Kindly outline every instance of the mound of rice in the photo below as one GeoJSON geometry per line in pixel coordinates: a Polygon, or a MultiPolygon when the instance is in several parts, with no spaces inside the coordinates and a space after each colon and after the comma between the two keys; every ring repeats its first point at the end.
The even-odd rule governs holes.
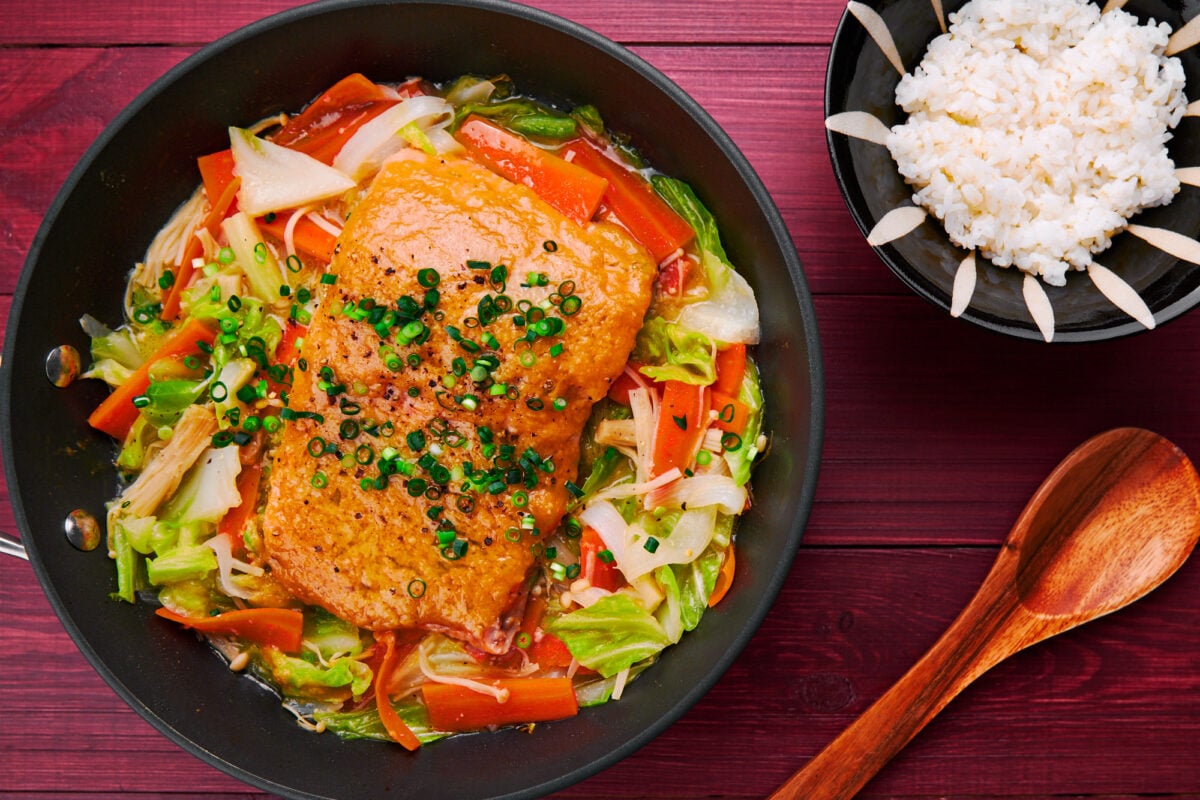
{"type": "Polygon", "coordinates": [[[892,130],[887,144],[904,178],[918,190],[913,199],[940,219],[953,242],[966,249],[977,248],[998,266],[1015,266],[1062,286],[1068,268],[1084,269],[1138,210],[1168,203],[1180,187],[1166,145],[1186,108],[1185,75],[1178,59],[1163,56],[1170,29],[1167,23],[1140,25],[1134,16],[1119,10],[1101,15],[1099,7],[1084,0],[974,0],[950,16],[949,32],[933,40],[920,67],[900,80],[895,99],[910,117],[892,130]]]}

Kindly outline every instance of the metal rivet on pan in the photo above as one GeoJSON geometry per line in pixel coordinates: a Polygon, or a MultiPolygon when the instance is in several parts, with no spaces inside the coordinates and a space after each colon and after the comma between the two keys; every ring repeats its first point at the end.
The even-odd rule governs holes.
{"type": "Polygon", "coordinates": [[[64,523],[64,529],[67,539],[73,546],[82,551],[90,551],[99,546],[101,537],[100,528],[96,519],[89,513],[81,509],[76,509],[69,514],[64,523]]]}
{"type": "Polygon", "coordinates": [[[78,351],[70,345],[62,345],[51,350],[47,355],[45,362],[46,375],[52,384],[61,388],[68,386],[79,376],[81,369],[81,359],[78,351]]]}

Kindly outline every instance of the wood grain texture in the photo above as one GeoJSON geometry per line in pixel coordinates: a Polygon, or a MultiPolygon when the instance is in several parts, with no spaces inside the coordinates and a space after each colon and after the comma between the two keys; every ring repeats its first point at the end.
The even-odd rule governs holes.
{"type": "MultiPolygon", "coordinates": [[[[707,43],[828,43],[845,4],[844,0],[756,0],[752,3],[731,3],[726,0],[658,0],[654,2],[623,2],[619,0],[533,0],[526,5],[561,16],[620,42],[707,43]]],[[[0,33],[0,46],[15,44],[105,45],[159,43],[191,43],[204,44],[249,23],[302,4],[293,0],[186,0],[171,5],[169,13],[154,0],[83,3],[72,0],[48,0],[34,4],[8,0],[4,9],[8,23],[0,33]]]]}
{"type": "MultiPolygon", "coordinates": [[[[841,201],[826,154],[822,99],[827,50],[845,0],[537,0],[534,4],[624,42],[691,93],[730,134],[762,177],[789,227],[815,296],[826,369],[826,438],[817,500],[795,568],[763,627],[723,679],[677,724],[633,756],[555,797],[573,800],[764,797],[851,722],[929,647],[972,595],[1029,494],[1072,447],[1102,429],[1131,423],[1155,430],[1200,454],[1200,314],[1191,314],[1154,332],[1107,344],[1063,348],[1013,341],[964,325],[907,293],[864,242],[841,201]]],[[[869,800],[900,798],[1129,798],[1152,795],[1200,799],[1200,562],[1194,559],[1146,601],[1005,661],[953,702],[860,796],[869,800]]],[[[166,7],[156,2],[0,1],[0,261],[0,324],[7,320],[20,268],[43,215],[76,161],[119,110],[169,68],[220,34],[296,4],[290,0],[185,0],[166,7]]],[[[0,798],[260,799],[270,797],[207,766],[163,738],[121,701],[88,666],[54,616],[28,565],[0,557],[0,646],[8,658],[0,676],[0,798]]],[[[13,530],[12,508],[0,483],[0,530],[13,530]]]]}
{"type": "MultiPolygon", "coordinates": [[[[709,694],[676,725],[637,754],[584,783],[555,795],[564,798],[710,797],[763,797],[830,739],[901,675],[939,635],[980,582],[994,555],[989,548],[804,548],[777,604],[743,656],[709,694]]],[[[1040,796],[1036,787],[1059,786],[1064,795],[1193,792],[1200,775],[1193,754],[1200,727],[1200,677],[1185,659],[1164,659],[1157,652],[1165,640],[1193,641],[1200,626],[1200,563],[1192,562],[1147,601],[1015,657],[961,696],[861,795],[864,799],[898,797],[1040,796]]],[[[39,791],[58,797],[113,797],[129,786],[162,792],[255,794],[168,743],[130,710],[96,676],[59,628],[27,567],[0,561],[0,634],[11,656],[0,682],[7,709],[0,739],[8,768],[0,773],[0,796],[39,791]]]]}
{"type": "Polygon", "coordinates": [[[1186,561],[1200,536],[1200,477],[1186,456],[1167,440],[1143,429],[1126,427],[1099,434],[1073,450],[1048,476],[1023,510],[976,594],[932,647],[872,705],[771,796],[770,800],[850,800],[954,698],[982,674],[1017,652],[1124,607],[1153,591],[1186,561]]]}

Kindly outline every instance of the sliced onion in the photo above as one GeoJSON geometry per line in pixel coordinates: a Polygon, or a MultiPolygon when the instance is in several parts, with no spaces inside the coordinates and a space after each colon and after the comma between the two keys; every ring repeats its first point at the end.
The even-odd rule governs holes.
{"type": "Polygon", "coordinates": [[[220,583],[223,591],[229,596],[248,600],[253,594],[238,587],[232,580],[232,572],[235,566],[240,565],[246,569],[241,570],[253,574],[262,575],[262,570],[235,560],[232,555],[230,539],[226,536],[218,534],[207,540],[204,544],[214,551],[217,559],[220,583]]]}
{"type": "Polygon", "coordinates": [[[342,172],[304,153],[281,146],[255,136],[246,130],[230,126],[229,132],[234,163],[234,173],[242,179],[238,193],[238,207],[248,215],[255,216],[317,202],[333,197],[354,188],[356,182],[342,172]]]}
{"type": "Polygon", "coordinates": [[[424,95],[409,98],[383,112],[379,116],[363,125],[343,146],[333,161],[333,167],[350,176],[356,183],[379,168],[388,157],[407,146],[407,142],[398,132],[410,123],[418,123],[427,132],[435,123],[448,121],[453,115],[453,107],[442,98],[424,95]]]}
{"type": "Polygon", "coordinates": [[[658,540],[658,548],[652,553],[645,549],[647,533],[637,524],[627,525],[615,507],[608,500],[591,503],[579,516],[580,521],[596,531],[614,556],[615,563],[628,580],[632,581],[666,564],[688,563],[698,557],[705,549],[715,533],[716,506],[688,510],[681,514],[670,535],[658,540]]]}
{"type": "Polygon", "coordinates": [[[681,478],[683,474],[677,466],[653,479],[639,483],[619,483],[596,493],[589,502],[611,499],[617,499],[635,496],[647,495],[665,487],[681,478]]]}
{"type": "Polygon", "coordinates": [[[744,486],[740,486],[729,476],[717,474],[705,474],[679,480],[665,490],[660,496],[663,505],[690,509],[716,505],[724,514],[735,515],[741,513],[744,509],[748,494],[744,486]]]}
{"type": "Polygon", "coordinates": [[[639,484],[646,481],[649,474],[649,461],[653,451],[653,444],[657,418],[656,395],[648,389],[640,386],[629,391],[629,401],[635,425],[635,443],[638,457],[635,461],[636,479],[639,484]]]}
{"type": "Polygon", "coordinates": [[[729,269],[726,279],[707,299],[684,307],[676,322],[685,328],[708,335],[711,339],[729,344],[757,344],[760,338],[759,311],[753,290],[745,278],[735,271],[729,269]]]}

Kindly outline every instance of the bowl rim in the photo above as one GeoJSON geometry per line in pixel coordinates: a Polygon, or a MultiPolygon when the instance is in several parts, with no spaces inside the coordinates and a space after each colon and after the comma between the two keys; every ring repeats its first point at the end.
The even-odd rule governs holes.
{"type": "Polygon", "coordinates": [[[495,797],[531,798],[570,786],[609,767],[644,746],[683,716],[725,673],[758,629],[786,580],[813,506],[823,444],[825,404],[824,371],[813,300],[788,228],[760,178],[731,138],[695,100],[664,74],[625,47],[584,26],[548,12],[504,0],[325,0],[281,11],[241,27],[200,48],[154,80],[112,118],[75,164],[48,208],[31,243],[14,290],[0,366],[0,443],[13,513],[38,581],[61,623],[89,663],[121,699],[156,730],[185,751],[217,769],[252,786],[289,797],[324,798],[271,780],[211,753],[160,717],[106,665],[69,613],[49,574],[31,529],[17,473],[12,433],[13,380],[11,367],[18,338],[17,333],[32,276],[48,238],[68,200],[97,159],[133,117],[190,71],[250,39],[310,17],[374,6],[457,6],[512,16],[558,31],[610,56],[641,75],[694,120],[734,168],[758,204],[788,272],[797,318],[809,354],[804,367],[810,383],[807,449],[794,455],[803,459],[804,480],[793,487],[799,503],[783,540],[785,549],[731,646],[666,712],[601,758],[541,783],[495,797]]]}

